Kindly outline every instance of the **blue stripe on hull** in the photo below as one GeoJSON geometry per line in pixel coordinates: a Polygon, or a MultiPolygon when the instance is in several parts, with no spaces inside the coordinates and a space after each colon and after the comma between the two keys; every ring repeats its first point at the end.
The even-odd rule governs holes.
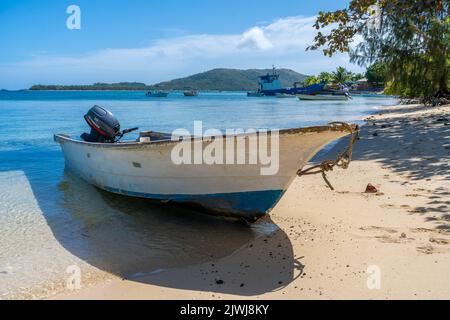
{"type": "Polygon", "coordinates": [[[310,94],[323,91],[324,84],[314,84],[305,87],[301,87],[272,89],[262,90],[262,93],[267,96],[274,96],[278,93],[295,94],[310,94]]]}
{"type": "Polygon", "coordinates": [[[108,187],[103,187],[107,191],[133,197],[145,198],[155,200],[200,206],[208,211],[218,214],[231,216],[235,216],[247,218],[258,218],[269,212],[276,204],[284,194],[284,190],[272,190],[226,193],[215,194],[193,195],[178,194],[171,195],[153,194],[134,192],[108,187]]]}

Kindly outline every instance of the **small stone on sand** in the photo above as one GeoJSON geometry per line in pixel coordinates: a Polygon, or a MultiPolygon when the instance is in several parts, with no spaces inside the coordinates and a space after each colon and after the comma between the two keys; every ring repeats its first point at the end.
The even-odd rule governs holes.
{"type": "Polygon", "coordinates": [[[376,187],[369,183],[366,188],[365,193],[377,193],[378,191],[376,187]]]}

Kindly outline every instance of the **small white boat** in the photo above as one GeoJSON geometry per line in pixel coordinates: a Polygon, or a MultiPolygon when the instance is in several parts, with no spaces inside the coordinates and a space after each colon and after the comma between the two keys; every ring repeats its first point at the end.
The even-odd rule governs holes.
{"type": "Polygon", "coordinates": [[[150,91],[146,93],[146,96],[149,97],[159,97],[159,98],[163,97],[167,97],[169,94],[170,93],[166,91],[162,91],[158,90],[160,91],[150,91]]]}
{"type": "Polygon", "coordinates": [[[276,97],[279,98],[295,98],[296,96],[297,95],[282,93],[276,93],[276,97]]]}
{"type": "Polygon", "coordinates": [[[91,134],[85,133],[78,139],[62,134],[56,134],[53,139],[60,144],[66,163],[66,167],[94,186],[113,193],[134,197],[144,198],[193,206],[215,214],[239,217],[253,221],[269,212],[277,203],[299,172],[316,153],[329,143],[346,135],[352,134],[347,160],[347,166],[351,153],[351,147],[356,139],[358,126],[339,123],[321,126],[281,130],[274,133],[254,132],[209,137],[195,136],[180,136],[149,131],[141,132],[138,141],[119,142],[123,135],[138,129],[134,128],[121,131],[119,122],[110,111],[95,105],[84,117],[91,128],[91,134]],[[179,157],[181,148],[184,160],[180,162],[179,157]],[[213,162],[210,157],[213,152],[215,158],[213,162]]]}
{"type": "MultiPolygon", "coordinates": [[[[147,142],[97,143],[83,141],[58,133],[54,138],[61,146],[66,162],[66,167],[72,170],[89,183],[110,192],[127,196],[152,199],[163,202],[172,202],[201,208],[210,213],[244,218],[249,221],[254,221],[271,211],[296,177],[298,170],[302,169],[313,156],[327,144],[349,134],[343,126],[323,126],[284,130],[279,133],[279,171],[273,175],[261,175],[260,171],[263,166],[259,164],[217,164],[177,165],[171,159],[172,151],[180,141],[171,141],[170,135],[153,133],[146,136],[151,140],[147,142]]],[[[225,140],[224,144],[232,142],[237,145],[236,140],[239,136],[221,136],[214,138],[225,140]]],[[[199,138],[193,138],[194,144],[199,144],[204,148],[210,143],[199,138]]],[[[251,139],[253,135],[247,135],[243,138],[251,139]]]]}
{"type": "Polygon", "coordinates": [[[247,96],[250,97],[264,97],[264,93],[263,93],[259,91],[252,91],[254,92],[249,91],[248,93],[247,91],[247,96]]]}
{"type": "Polygon", "coordinates": [[[297,94],[298,99],[301,100],[330,101],[346,101],[351,99],[350,95],[344,94],[297,94]]]}

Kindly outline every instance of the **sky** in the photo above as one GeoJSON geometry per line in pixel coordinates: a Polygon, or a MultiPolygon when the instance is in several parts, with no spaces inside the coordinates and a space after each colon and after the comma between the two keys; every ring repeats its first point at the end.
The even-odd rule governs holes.
{"type": "Polygon", "coordinates": [[[345,8],[349,0],[229,0],[223,1],[207,0],[71,0],[0,0],[0,88],[13,89],[27,88],[34,84],[90,84],[97,82],[139,81],[149,84],[181,77],[215,68],[269,68],[274,65],[280,68],[289,68],[304,74],[316,74],[322,71],[330,71],[341,65],[353,71],[362,71],[358,66],[350,64],[347,54],[340,54],[332,58],[324,57],[321,51],[306,52],[305,48],[312,43],[316,31],[312,26],[318,12],[345,8]],[[66,24],[71,15],[67,10],[72,4],[80,8],[80,29],[69,29],[66,24]]]}

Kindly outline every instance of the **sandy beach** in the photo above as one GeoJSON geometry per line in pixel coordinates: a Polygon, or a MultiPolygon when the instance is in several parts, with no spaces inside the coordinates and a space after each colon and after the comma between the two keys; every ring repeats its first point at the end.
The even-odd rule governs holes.
{"type": "MultiPolygon", "coordinates": [[[[127,279],[116,278],[75,292],[54,297],[60,299],[450,299],[450,105],[438,107],[425,107],[418,105],[402,105],[380,109],[378,114],[369,117],[354,151],[354,160],[347,171],[339,169],[327,174],[336,191],[329,190],[320,175],[298,177],[281,201],[266,219],[277,225],[278,229],[270,235],[253,239],[232,254],[198,265],[168,270],[127,279]],[[369,182],[378,189],[377,193],[364,193],[369,182]]],[[[326,157],[331,157],[345,147],[346,141],[341,141],[326,157]]]]}

